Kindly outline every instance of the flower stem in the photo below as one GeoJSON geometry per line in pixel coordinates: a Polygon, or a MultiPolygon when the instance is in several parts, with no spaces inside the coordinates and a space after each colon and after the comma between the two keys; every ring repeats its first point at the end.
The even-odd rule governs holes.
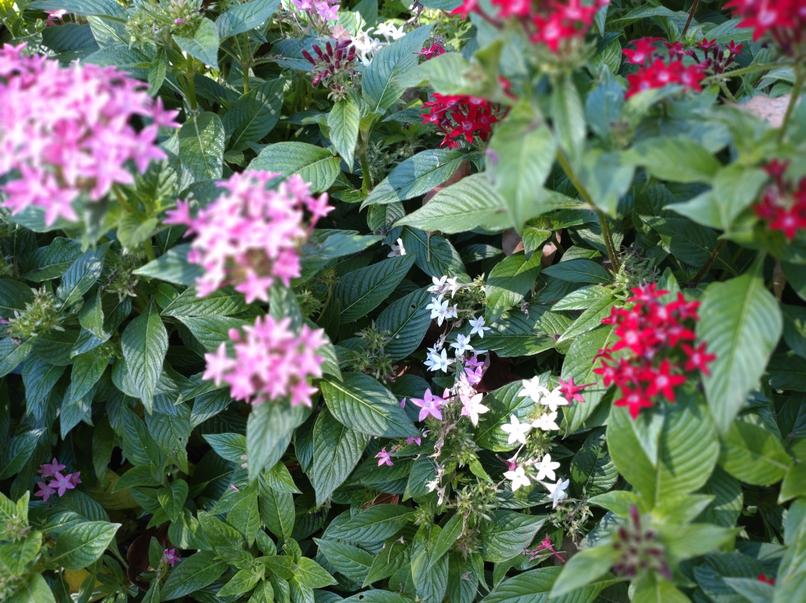
{"type": "Polygon", "coordinates": [[[711,268],[725,244],[725,240],[722,238],[712,250],[706,262],[697,273],[689,282],[689,286],[695,284],[701,281],[711,268]]]}
{"type": "Polygon", "coordinates": [[[698,7],[699,0],[693,0],[688,16],[688,17],[681,35],[681,38],[685,38],[686,35],[692,21],[695,13],[698,7]]]}
{"type": "Polygon", "coordinates": [[[577,191],[581,199],[595,211],[601,228],[602,235],[607,251],[612,271],[616,272],[620,269],[620,265],[612,237],[607,215],[596,206],[589,192],[578,178],[563,151],[559,151],[557,157],[558,162],[566,176],[577,191]]]}
{"type": "Polygon", "coordinates": [[[370,166],[368,158],[368,135],[362,132],[359,138],[359,158],[362,175],[362,194],[367,195],[372,185],[372,180],[370,166]]]}
{"type": "Polygon", "coordinates": [[[770,69],[791,66],[785,63],[765,63],[761,64],[756,64],[726,72],[719,74],[715,74],[706,78],[705,82],[722,79],[728,79],[734,77],[742,76],[754,73],[772,70],[770,69]]]}
{"type": "Polygon", "coordinates": [[[794,85],[779,132],[778,141],[783,143],[790,120],[802,92],[804,85],[804,80],[806,75],[806,71],[801,65],[795,66],[795,80],[794,85]]]}

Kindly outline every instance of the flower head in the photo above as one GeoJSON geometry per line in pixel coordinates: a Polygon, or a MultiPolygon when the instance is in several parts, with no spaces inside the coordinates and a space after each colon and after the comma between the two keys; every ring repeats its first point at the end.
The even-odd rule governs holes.
{"type": "Polygon", "coordinates": [[[176,549],[172,548],[166,548],[163,552],[163,559],[168,566],[173,567],[181,561],[181,557],[177,553],[176,549]]]}
{"type": "Polygon", "coordinates": [[[243,333],[234,329],[230,334],[234,356],[230,357],[225,343],[220,344],[216,352],[206,354],[207,369],[204,374],[205,378],[214,379],[218,385],[223,382],[229,384],[233,398],[255,404],[289,398],[292,406],[301,405],[311,407],[311,397],[317,390],[308,383],[311,378],[321,377],[323,359],[316,351],[325,344],[324,331],[303,325],[297,332],[291,329],[289,317],[278,320],[269,315],[256,318],[255,324],[243,327],[243,333]]]}
{"type": "Polygon", "coordinates": [[[527,487],[532,483],[526,474],[524,468],[521,466],[516,466],[514,469],[504,472],[504,477],[511,482],[511,487],[513,492],[516,491],[522,487],[527,487]]]}
{"type": "Polygon", "coordinates": [[[443,417],[441,409],[450,393],[446,390],[443,398],[433,394],[429,388],[424,391],[423,398],[411,398],[412,403],[420,408],[418,420],[423,421],[430,416],[437,420],[441,421],[443,417]]]}
{"type": "Polygon", "coordinates": [[[492,104],[484,99],[465,95],[447,95],[434,93],[429,101],[424,104],[426,111],[422,116],[422,123],[433,125],[444,136],[440,146],[454,149],[462,146],[462,140],[467,144],[471,144],[475,141],[486,141],[492,133],[492,126],[498,119],[499,110],[492,104]]]}
{"type": "Polygon", "coordinates": [[[268,301],[269,288],[277,281],[288,287],[292,279],[300,275],[299,248],[308,236],[309,228],[332,209],[327,203],[327,196],[312,197],[307,184],[296,174],[278,183],[279,175],[270,172],[249,170],[242,173],[236,173],[219,185],[225,190],[213,203],[201,209],[195,217],[191,217],[186,205],[179,205],[169,217],[169,223],[187,225],[189,234],[195,234],[188,260],[204,267],[204,274],[196,280],[198,295],[203,296],[230,284],[245,296],[247,303],[257,300],[268,301]],[[305,210],[310,216],[306,225],[305,210]]]}
{"type": "Polygon", "coordinates": [[[532,430],[532,425],[529,423],[521,423],[517,416],[513,414],[510,417],[510,422],[501,426],[501,430],[508,434],[508,444],[516,444],[514,443],[526,444],[528,433],[532,430]]]}
{"type": "Polygon", "coordinates": [[[379,467],[384,465],[389,466],[394,466],[391,456],[384,446],[375,456],[375,458],[378,459],[377,464],[379,467]]]}
{"type": "Polygon", "coordinates": [[[126,185],[134,182],[130,166],[143,173],[151,161],[165,158],[165,153],[156,145],[159,127],[176,127],[175,112],[167,111],[145,91],[145,86],[116,68],[84,63],[62,66],[58,61],[41,56],[24,54],[25,45],[0,47],[0,155],[0,175],[13,175],[0,189],[7,196],[3,204],[16,214],[30,207],[42,208],[47,226],[60,219],[77,222],[76,201],[96,203],[102,200],[115,184],[126,185]],[[138,130],[134,123],[147,119],[147,125],[138,130]]]}

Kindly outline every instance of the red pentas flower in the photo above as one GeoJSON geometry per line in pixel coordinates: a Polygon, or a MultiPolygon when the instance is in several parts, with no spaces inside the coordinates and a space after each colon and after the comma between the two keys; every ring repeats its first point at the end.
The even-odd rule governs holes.
{"type": "Polygon", "coordinates": [[[632,42],[633,48],[624,49],[623,53],[628,63],[640,66],[638,70],[626,76],[629,86],[627,93],[628,97],[645,90],[660,88],[673,84],[682,86],[686,89],[699,92],[702,88],[702,82],[705,76],[722,73],[732,64],[744,46],[733,42],[723,47],[714,40],[704,39],[693,47],[688,48],[680,41],[670,42],[654,37],[644,37],[632,42]]]}
{"type": "Polygon", "coordinates": [[[773,159],[765,167],[773,182],[765,189],[759,202],[753,207],[757,216],[766,222],[769,229],[782,232],[788,240],[792,240],[800,230],[806,228],[806,178],[801,178],[796,186],[784,177],[789,163],[773,159]]]}
{"type": "Polygon", "coordinates": [[[789,54],[796,54],[806,39],[806,0],[732,0],[725,5],[732,10],[734,14],[741,19],[739,26],[753,29],[753,39],[757,40],[768,34],[789,54]]]}
{"type": "Polygon", "coordinates": [[[655,284],[648,284],[633,289],[626,306],[611,309],[611,314],[601,322],[612,325],[618,341],[596,353],[598,358],[602,364],[593,371],[601,376],[605,386],[616,385],[619,395],[614,405],[628,408],[633,420],[645,409],[652,408],[660,395],[671,403],[675,402],[676,390],[699,371],[708,375],[708,366],[716,357],[707,351],[705,342],[695,346],[696,335],[693,328],[696,321],[699,302],[686,300],[680,293],[672,301],[661,301],[668,291],[658,289],[655,284]]]}
{"type": "Polygon", "coordinates": [[[490,0],[498,12],[494,15],[487,15],[477,0],[463,0],[463,3],[451,13],[465,17],[472,13],[482,14],[489,22],[500,25],[503,20],[516,19],[523,24],[532,43],[544,45],[553,53],[559,53],[566,47],[574,45],[583,40],[593,21],[594,16],[599,9],[609,4],[609,0],[542,0],[535,2],[531,0],[490,0]]]}
{"type": "Polygon", "coordinates": [[[444,136],[441,145],[450,148],[459,148],[463,139],[468,145],[477,140],[485,141],[491,136],[492,126],[498,119],[498,111],[495,105],[484,99],[466,95],[446,95],[434,93],[429,101],[423,104],[426,109],[421,122],[434,125],[444,136]]]}

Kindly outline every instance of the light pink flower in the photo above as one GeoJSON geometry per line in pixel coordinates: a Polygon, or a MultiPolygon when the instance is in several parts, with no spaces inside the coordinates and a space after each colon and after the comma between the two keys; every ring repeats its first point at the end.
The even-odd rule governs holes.
{"type": "Polygon", "coordinates": [[[384,446],[374,457],[378,460],[377,464],[379,467],[385,465],[389,466],[393,466],[393,462],[390,454],[384,446]]]}
{"type": "Polygon", "coordinates": [[[412,403],[420,408],[418,420],[422,421],[431,416],[438,420],[442,420],[442,416],[441,407],[445,404],[445,399],[450,395],[447,389],[442,397],[433,394],[428,387],[421,399],[411,398],[412,403]]]}
{"type": "Polygon", "coordinates": [[[253,325],[244,327],[242,333],[236,330],[230,330],[231,348],[234,352],[234,357],[229,355],[227,344],[221,343],[216,352],[205,354],[206,368],[203,378],[214,380],[215,384],[228,383],[233,398],[256,404],[289,398],[292,406],[312,406],[311,396],[318,390],[310,384],[309,379],[321,377],[323,359],[316,351],[325,343],[324,331],[303,325],[297,333],[291,329],[289,317],[277,320],[270,316],[257,317],[253,325]]]}
{"type": "Polygon", "coordinates": [[[196,282],[198,294],[203,297],[226,285],[230,285],[243,294],[248,303],[258,300],[268,301],[269,290],[277,281],[289,286],[292,279],[300,275],[299,247],[307,238],[310,228],[333,208],[327,204],[327,195],[312,197],[308,185],[296,174],[282,181],[277,174],[263,171],[248,171],[234,174],[219,185],[225,190],[212,204],[200,210],[196,216],[192,217],[187,203],[179,201],[175,209],[169,212],[165,222],[169,224],[182,224],[188,226],[188,234],[195,234],[188,260],[204,267],[204,274],[196,282]],[[311,215],[306,225],[305,210],[311,215]]]}
{"type": "Polygon", "coordinates": [[[24,55],[25,45],[0,47],[0,175],[8,174],[10,178],[0,189],[7,197],[4,203],[14,214],[31,207],[43,208],[48,226],[60,218],[70,221],[79,220],[75,207],[76,201],[96,202],[104,198],[114,184],[129,184],[133,182],[130,165],[143,173],[151,161],[165,158],[165,154],[156,144],[159,126],[176,127],[175,112],[166,110],[145,91],[146,86],[115,68],[82,63],[63,67],[58,61],[37,55],[24,55]],[[150,123],[138,131],[133,124],[144,119],[150,123]]]}

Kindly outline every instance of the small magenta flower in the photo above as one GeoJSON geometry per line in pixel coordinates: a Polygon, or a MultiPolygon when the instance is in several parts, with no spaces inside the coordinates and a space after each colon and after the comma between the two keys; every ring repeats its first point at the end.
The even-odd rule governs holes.
{"type": "Polygon", "coordinates": [[[382,465],[390,466],[394,465],[390,454],[384,446],[375,456],[375,458],[378,459],[377,466],[384,466],[382,465]]]}
{"type": "Polygon", "coordinates": [[[418,420],[422,421],[426,419],[430,416],[441,421],[443,417],[441,409],[445,402],[445,399],[449,394],[448,390],[445,390],[444,398],[433,394],[429,388],[425,390],[422,399],[411,398],[412,403],[420,408],[418,420]]]}
{"type": "Polygon", "coordinates": [[[52,487],[46,482],[37,482],[37,487],[40,489],[35,492],[34,496],[41,498],[45,502],[54,494],[56,493],[56,489],[52,487]]]}
{"type": "Polygon", "coordinates": [[[163,559],[168,566],[173,567],[178,564],[181,560],[181,558],[178,554],[175,548],[166,548],[163,552],[163,559]]]}
{"type": "Polygon", "coordinates": [[[64,470],[66,467],[65,465],[60,463],[56,457],[53,458],[50,463],[46,463],[41,465],[39,471],[40,475],[46,478],[53,477],[58,473],[64,470]]]}

